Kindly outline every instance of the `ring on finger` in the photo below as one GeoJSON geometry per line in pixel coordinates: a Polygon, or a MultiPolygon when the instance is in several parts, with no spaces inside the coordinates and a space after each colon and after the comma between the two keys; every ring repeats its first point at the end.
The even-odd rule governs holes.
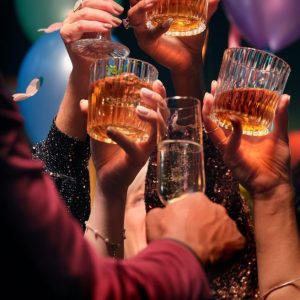
{"type": "Polygon", "coordinates": [[[130,23],[129,17],[124,18],[126,19],[122,19],[122,22],[125,29],[127,30],[131,28],[133,28],[137,27],[131,24],[130,23]]]}
{"type": "Polygon", "coordinates": [[[77,2],[76,0],[75,6],[74,4],[73,11],[74,13],[82,8],[83,4],[83,0],[78,0],[77,2]]]}

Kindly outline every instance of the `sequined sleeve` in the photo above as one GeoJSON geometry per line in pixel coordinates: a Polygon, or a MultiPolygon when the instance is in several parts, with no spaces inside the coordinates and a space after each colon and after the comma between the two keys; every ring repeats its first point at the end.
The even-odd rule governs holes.
{"type": "Polygon", "coordinates": [[[90,199],[89,182],[88,163],[90,152],[88,140],[84,142],[72,137],[67,136],[59,130],[53,122],[46,140],[43,141],[33,146],[33,158],[42,160],[45,165],[45,171],[53,178],[60,193],[68,209],[71,213],[80,223],[83,229],[84,227],[84,223],[88,218],[90,210],[90,199]]]}

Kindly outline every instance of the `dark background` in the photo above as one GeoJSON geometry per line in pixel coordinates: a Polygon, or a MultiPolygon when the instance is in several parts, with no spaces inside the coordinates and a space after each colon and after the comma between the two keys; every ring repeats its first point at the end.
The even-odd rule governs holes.
{"type": "MultiPolygon", "coordinates": [[[[1,42],[0,49],[1,53],[0,58],[0,71],[4,77],[11,91],[15,92],[18,73],[20,66],[25,55],[33,43],[24,34],[16,16],[13,0],[1,0],[0,5],[0,30],[1,42]]],[[[229,24],[221,4],[218,10],[211,20],[210,25],[208,47],[205,63],[205,76],[207,88],[209,87],[211,80],[216,79],[219,69],[223,52],[227,46],[229,24]]],[[[292,96],[289,109],[290,117],[290,130],[300,129],[300,41],[300,39],[281,51],[274,54],[279,56],[288,62],[292,69],[286,88],[286,92],[292,96]]],[[[113,32],[122,43],[126,44],[131,50],[131,57],[137,57],[155,63],[141,51],[138,49],[132,30],[126,31],[121,27],[113,32]]],[[[160,78],[167,86],[169,95],[174,94],[171,85],[168,71],[159,66],[160,78]]],[[[242,44],[247,46],[246,41],[242,44]]]]}

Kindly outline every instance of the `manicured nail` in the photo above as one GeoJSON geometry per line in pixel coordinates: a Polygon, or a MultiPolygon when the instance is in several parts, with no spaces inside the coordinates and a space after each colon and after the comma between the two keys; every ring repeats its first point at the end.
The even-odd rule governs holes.
{"type": "Polygon", "coordinates": [[[153,94],[154,93],[150,90],[146,88],[142,88],[140,92],[141,92],[141,95],[148,98],[152,98],[153,94]]]}
{"type": "Polygon", "coordinates": [[[158,79],[155,81],[161,88],[165,88],[164,87],[163,83],[159,80],[158,79]]]}
{"type": "Polygon", "coordinates": [[[150,8],[157,2],[153,0],[145,0],[144,3],[145,3],[144,7],[147,9],[148,8],[150,8]]]}
{"type": "Polygon", "coordinates": [[[107,23],[105,23],[104,22],[103,27],[107,29],[112,29],[112,25],[107,23]]]}
{"type": "Polygon", "coordinates": [[[147,115],[149,113],[149,109],[146,108],[146,107],[138,105],[136,108],[137,112],[141,114],[142,115],[147,115]]]}

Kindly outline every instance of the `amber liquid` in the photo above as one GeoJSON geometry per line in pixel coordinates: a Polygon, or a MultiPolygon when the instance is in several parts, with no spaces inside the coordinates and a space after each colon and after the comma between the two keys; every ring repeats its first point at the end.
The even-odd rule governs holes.
{"type": "Polygon", "coordinates": [[[170,0],[168,1],[160,0],[156,8],[148,14],[148,18],[151,22],[147,24],[150,27],[154,26],[155,27],[172,17],[173,21],[169,30],[166,34],[172,36],[189,36],[198,34],[204,31],[206,27],[205,16],[205,11],[202,0],[195,1],[175,0],[170,0]]]}
{"type": "Polygon", "coordinates": [[[247,135],[260,136],[268,134],[273,121],[276,108],[280,97],[278,93],[270,90],[254,88],[239,88],[226,91],[221,93],[216,96],[212,112],[212,118],[220,124],[224,128],[231,129],[232,126],[230,120],[230,115],[235,115],[240,118],[242,125],[243,133],[247,135]]]}
{"type": "Polygon", "coordinates": [[[150,130],[150,125],[139,118],[135,111],[137,105],[141,104],[140,91],[141,87],[151,88],[151,84],[141,80],[133,74],[126,73],[124,74],[108,77],[99,80],[93,83],[90,88],[90,92],[88,118],[88,134],[94,139],[108,143],[114,143],[106,134],[107,128],[111,127],[125,135],[132,140],[136,142],[141,142],[148,139],[150,130]]]}

